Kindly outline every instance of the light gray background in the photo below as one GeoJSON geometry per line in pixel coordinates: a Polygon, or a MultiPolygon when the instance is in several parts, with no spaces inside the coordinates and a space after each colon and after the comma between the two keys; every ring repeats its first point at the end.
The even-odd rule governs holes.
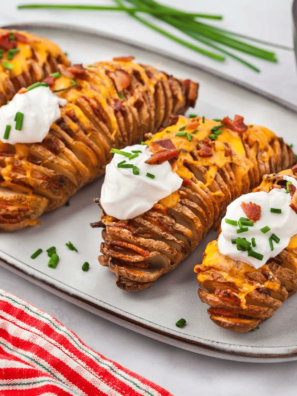
{"type": "MultiPolygon", "coordinates": [[[[51,294],[7,271],[0,268],[0,287],[28,301],[55,316],[78,335],[88,345],[109,358],[161,385],[177,396],[192,395],[248,395],[253,394],[270,395],[285,394],[289,396],[296,394],[297,362],[277,364],[253,364],[224,361],[193,354],[158,342],[137,334],[99,318],[51,294]]],[[[138,40],[143,43],[148,43],[186,56],[250,83],[293,103],[297,104],[297,81],[293,53],[278,49],[279,64],[270,64],[251,57],[246,57],[261,68],[262,72],[257,74],[230,60],[223,64],[212,61],[179,46],[140,25],[124,15],[112,13],[102,13],[75,11],[16,11],[16,5],[30,1],[13,0],[7,1],[2,0],[0,7],[0,25],[29,21],[61,22],[96,28],[138,40]]],[[[184,9],[223,14],[226,18],[220,25],[231,30],[287,45],[292,45],[291,0],[183,0],[184,9]]],[[[109,4],[108,0],[96,1],[88,0],[88,4],[109,4]]],[[[63,3],[84,4],[83,0],[64,0],[63,3]]],[[[177,5],[182,2],[176,0],[163,0],[167,4],[177,5]]],[[[50,1],[40,1],[48,4],[50,1]]]]}

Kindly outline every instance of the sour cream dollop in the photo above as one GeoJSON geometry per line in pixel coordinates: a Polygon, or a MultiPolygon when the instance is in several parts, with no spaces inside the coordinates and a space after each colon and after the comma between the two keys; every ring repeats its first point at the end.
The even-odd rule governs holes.
{"type": "MultiPolygon", "coordinates": [[[[273,189],[268,193],[262,191],[247,194],[240,197],[230,204],[227,210],[226,216],[222,219],[221,232],[218,241],[218,247],[221,254],[227,255],[234,259],[245,262],[257,268],[261,267],[271,258],[276,256],[289,245],[290,240],[297,232],[297,214],[290,208],[291,195],[287,193],[285,188],[273,189]],[[241,217],[247,217],[241,207],[242,202],[249,203],[251,202],[261,206],[261,216],[247,232],[238,234],[236,231],[239,227],[230,225],[225,222],[225,218],[238,221],[241,217]],[[251,238],[255,238],[256,246],[251,249],[264,256],[262,260],[249,256],[247,251],[239,251],[236,244],[232,244],[231,240],[238,237],[245,238],[251,243],[251,238]],[[273,241],[274,250],[272,252],[269,241],[269,237],[274,233],[280,240],[279,244],[273,241]],[[270,208],[276,208],[282,210],[281,214],[270,213],[270,208]],[[265,234],[260,230],[267,226],[271,229],[265,234]]],[[[297,189],[297,181],[293,178],[285,175],[283,180],[290,181],[297,189]]]]}
{"type": "Polygon", "coordinates": [[[121,220],[126,220],[131,219],[143,213],[152,208],[155,203],[171,194],[179,189],[183,181],[176,173],[172,171],[170,163],[167,161],[159,165],[149,165],[144,162],[153,155],[147,146],[139,145],[127,146],[123,151],[131,153],[134,151],[140,151],[139,156],[131,160],[119,154],[115,154],[111,162],[106,168],[106,173],[104,182],[101,193],[101,203],[104,209],[107,214],[121,220]],[[139,170],[140,175],[133,175],[133,169],[118,168],[118,164],[126,159],[126,164],[131,164],[137,166],[139,170]],[[147,177],[147,173],[155,175],[154,179],[147,177]]]}
{"type": "Polygon", "coordinates": [[[17,143],[41,143],[49,131],[51,124],[61,116],[61,113],[59,105],[64,106],[67,102],[66,100],[58,98],[48,87],[41,86],[22,94],[16,94],[9,104],[5,105],[0,108],[0,140],[4,143],[16,144],[17,143]],[[20,112],[24,114],[22,129],[20,131],[15,129],[16,123],[14,120],[17,112],[20,112]],[[7,125],[11,125],[11,130],[8,139],[4,139],[4,133],[7,125]]]}

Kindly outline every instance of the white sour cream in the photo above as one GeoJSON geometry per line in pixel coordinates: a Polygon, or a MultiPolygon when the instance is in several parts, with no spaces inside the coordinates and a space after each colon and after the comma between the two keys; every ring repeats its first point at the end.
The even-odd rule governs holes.
{"type": "Polygon", "coordinates": [[[8,143],[12,144],[19,143],[41,143],[49,131],[51,124],[61,116],[59,105],[64,106],[68,101],[59,98],[47,87],[40,86],[23,94],[16,94],[9,104],[5,105],[0,108],[0,140],[4,143],[8,143]],[[22,129],[20,131],[15,129],[16,123],[14,120],[17,112],[20,112],[24,114],[22,129]],[[11,130],[8,139],[4,139],[5,130],[7,125],[11,125],[11,130]]]}
{"type": "Polygon", "coordinates": [[[111,162],[106,168],[106,173],[104,182],[101,193],[101,204],[107,214],[121,220],[131,219],[151,209],[159,200],[168,196],[173,192],[179,189],[183,181],[176,173],[172,171],[170,163],[167,161],[159,165],[149,165],[144,162],[153,155],[147,146],[138,145],[129,146],[122,150],[126,152],[141,151],[137,157],[131,160],[119,154],[115,154],[111,162]],[[140,175],[134,175],[132,169],[118,168],[117,165],[126,159],[126,164],[131,164],[139,167],[140,175]],[[147,177],[147,173],[155,175],[154,179],[147,177]]]}
{"type": "MultiPolygon", "coordinates": [[[[245,262],[257,268],[261,267],[271,258],[276,256],[289,245],[290,240],[297,232],[297,215],[290,207],[291,195],[286,193],[286,188],[272,190],[268,193],[262,191],[247,194],[240,197],[233,202],[228,206],[226,215],[222,220],[221,229],[222,231],[218,240],[218,247],[221,254],[230,256],[231,258],[245,262]],[[261,216],[259,220],[246,232],[237,234],[236,230],[240,227],[230,225],[225,222],[225,218],[238,221],[241,217],[247,217],[241,207],[241,202],[249,203],[251,202],[261,206],[261,216]],[[238,237],[245,238],[251,243],[251,238],[255,238],[256,246],[252,248],[254,251],[263,255],[263,259],[259,260],[248,255],[248,251],[239,251],[236,244],[232,244],[231,240],[238,237]],[[274,233],[280,240],[279,244],[273,241],[274,250],[272,252],[269,243],[269,238],[274,233]],[[270,212],[271,207],[283,210],[281,214],[275,214],[270,212]],[[261,229],[267,226],[271,228],[267,233],[261,232],[261,229]]],[[[294,178],[287,176],[283,176],[284,180],[289,181],[297,188],[297,182],[294,178]]]]}

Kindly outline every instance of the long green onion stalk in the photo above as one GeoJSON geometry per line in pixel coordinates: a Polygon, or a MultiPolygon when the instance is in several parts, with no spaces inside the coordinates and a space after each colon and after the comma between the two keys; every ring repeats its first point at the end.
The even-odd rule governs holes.
{"type": "Polygon", "coordinates": [[[61,5],[45,4],[41,5],[37,4],[20,5],[18,9],[26,9],[30,8],[41,9],[88,10],[125,12],[136,20],[142,24],[164,36],[194,51],[217,61],[223,62],[227,57],[231,58],[257,72],[260,72],[259,68],[254,65],[235,53],[230,51],[229,49],[253,56],[257,58],[276,63],[277,58],[275,53],[264,49],[254,44],[249,44],[246,41],[267,45],[281,49],[292,50],[292,48],[264,41],[217,27],[201,21],[201,19],[210,19],[221,20],[223,16],[217,15],[186,12],[172,7],[166,6],[154,0],[114,0],[117,6],[99,6],[77,5],[61,5]],[[139,16],[140,13],[152,16],[156,19],[173,27],[184,35],[190,37],[193,41],[188,41],[174,34],[170,33],[157,25],[139,16]],[[202,43],[204,47],[197,44],[202,43]]]}

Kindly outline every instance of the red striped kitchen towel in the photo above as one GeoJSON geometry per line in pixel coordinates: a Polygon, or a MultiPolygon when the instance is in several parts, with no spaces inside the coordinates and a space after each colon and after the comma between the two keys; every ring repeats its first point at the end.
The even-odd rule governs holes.
{"type": "Polygon", "coordinates": [[[105,395],[112,396],[116,395],[137,396],[172,396],[169,392],[140,376],[126,369],[120,365],[104,357],[87,346],[71,331],[53,317],[10,293],[0,290],[0,395],[23,396],[50,396],[57,395],[61,396],[78,395],[90,396],[105,395]]]}

